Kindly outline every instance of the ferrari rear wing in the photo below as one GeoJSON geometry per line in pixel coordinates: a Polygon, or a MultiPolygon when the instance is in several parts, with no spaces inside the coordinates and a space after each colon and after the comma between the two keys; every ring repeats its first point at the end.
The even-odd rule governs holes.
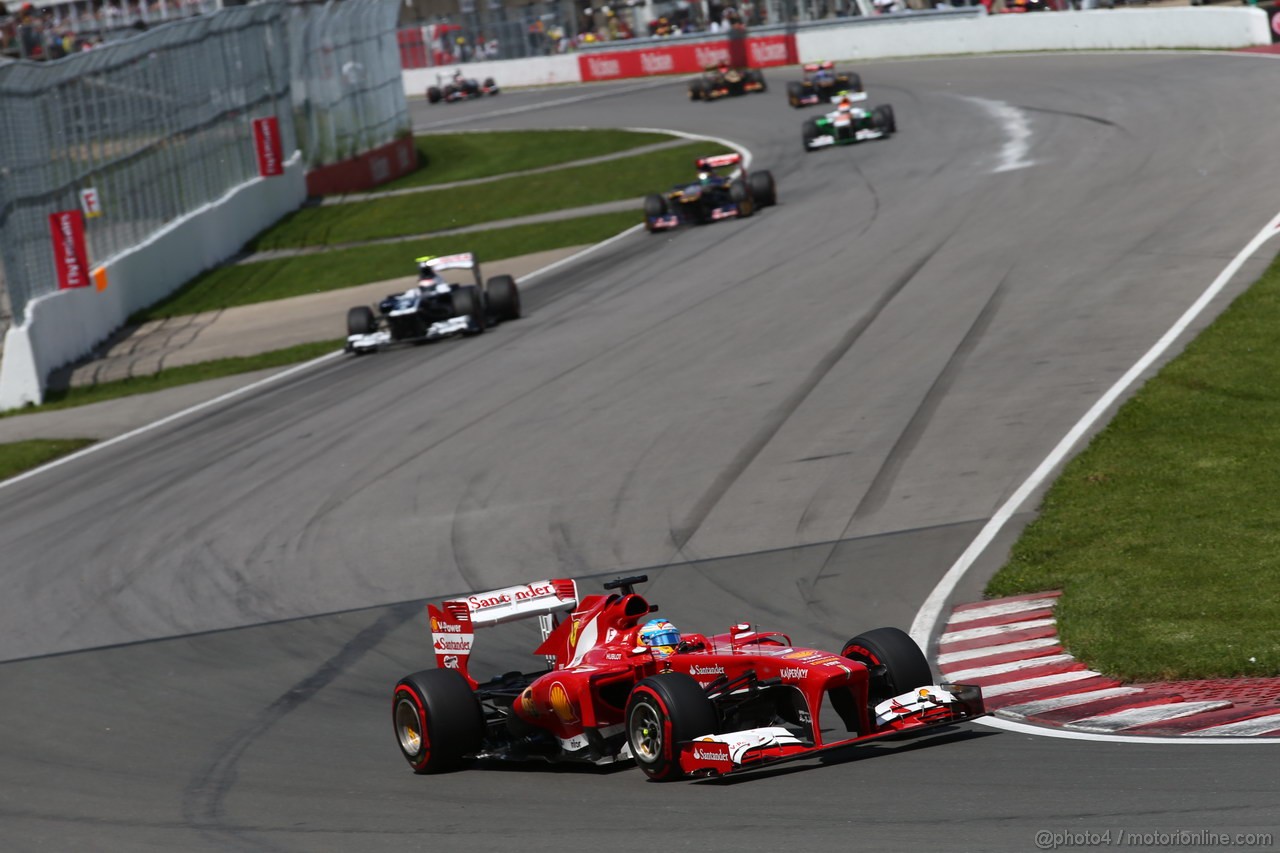
{"type": "Polygon", "coordinates": [[[426,605],[431,623],[433,648],[438,667],[459,670],[474,688],[477,683],[468,673],[468,664],[474,641],[474,628],[492,626],[535,616],[539,618],[544,642],[556,626],[556,612],[573,609],[578,603],[576,584],[572,579],[550,579],[476,594],[444,601],[438,608],[434,603],[426,605]]]}

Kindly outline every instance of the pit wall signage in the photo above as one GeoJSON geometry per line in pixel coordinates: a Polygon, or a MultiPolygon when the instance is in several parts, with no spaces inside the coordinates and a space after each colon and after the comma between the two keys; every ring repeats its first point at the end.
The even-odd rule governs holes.
{"type": "Polygon", "coordinates": [[[598,81],[666,74],[696,73],[723,62],[735,67],[752,67],[759,68],[799,63],[794,34],[778,34],[743,38],[658,46],[638,49],[581,53],[578,58],[582,81],[598,81]]]}
{"type": "Polygon", "coordinates": [[[49,222],[55,266],[60,289],[87,287],[90,283],[90,275],[83,214],[80,209],[56,212],[49,215],[49,222]]]}
{"type": "Polygon", "coordinates": [[[278,120],[275,116],[253,119],[253,130],[259,175],[263,177],[279,176],[284,173],[282,146],[278,120]]]}

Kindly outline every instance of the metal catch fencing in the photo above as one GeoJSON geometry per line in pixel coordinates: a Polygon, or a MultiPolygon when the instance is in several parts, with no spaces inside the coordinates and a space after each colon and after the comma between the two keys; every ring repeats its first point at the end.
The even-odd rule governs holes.
{"type": "Polygon", "coordinates": [[[399,5],[397,0],[332,0],[324,3],[291,4],[288,30],[296,127],[308,166],[316,166],[341,161],[395,139],[398,135],[411,131],[396,40],[399,5]]]}
{"type": "Polygon", "coordinates": [[[300,147],[308,165],[336,162],[390,141],[411,130],[396,46],[397,0],[353,0],[288,4],[268,1],[156,26],[137,36],[51,62],[0,62],[0,238],[0,333],[24,321],[30,300],[58,289],[48,217],[58,211],[85,208],[85,238],[91,265],[138,245],[176,219],[199,208],[258,175],[252,121],[276,115],[284,156],[300,147]],[[88,209],[82,195],[92,190],[98,210],[88,209]]]}

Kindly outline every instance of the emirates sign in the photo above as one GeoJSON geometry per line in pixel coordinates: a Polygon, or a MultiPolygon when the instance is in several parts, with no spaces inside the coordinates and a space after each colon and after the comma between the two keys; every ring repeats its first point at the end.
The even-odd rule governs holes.
{"type": "Polygon", "coordinates": [[[60,289],[87,287],[90,283],[83,214],[80,209],[57,212],[49,215],[49,220],[55,265],[60,289]]]}

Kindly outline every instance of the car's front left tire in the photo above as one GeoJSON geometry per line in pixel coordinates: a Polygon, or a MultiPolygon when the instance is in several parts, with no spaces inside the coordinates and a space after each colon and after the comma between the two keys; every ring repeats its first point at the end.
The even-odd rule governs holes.
{"type": "Polygon", "coordinates": [[[680,744],[701,736],[715,733],[718,726],[718,717],[714,706],[699,683],[686,673],[664,672],[641,680],[632,688],[625,711],[626,733],[631,753],[636,763],[652,781],[671,781],[683,778],[684,774],[679,762],[680,744]]]}

